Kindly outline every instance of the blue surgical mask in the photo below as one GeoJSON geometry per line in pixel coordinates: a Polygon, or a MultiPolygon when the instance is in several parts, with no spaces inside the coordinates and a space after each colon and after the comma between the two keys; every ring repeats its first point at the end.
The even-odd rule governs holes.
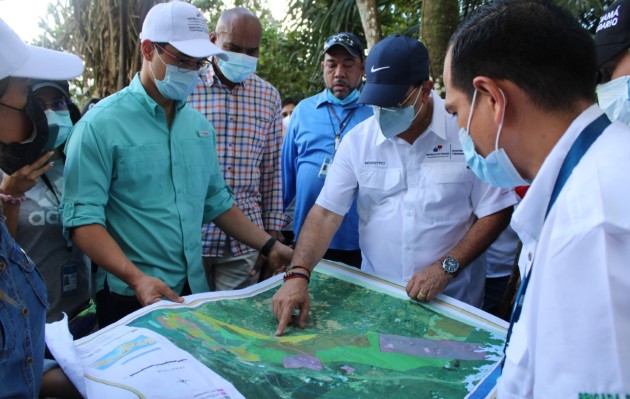
{"type": "MultiPolygon", "coordinates": [[[[410,127],[412,123],[422,110],[424,102],[416,114],[415,110],[415,106],[422,91],[420,88],[413,104],[403,108],[397,107],[387,107],[372,106],[374,115],[379,125],[382,134],[387,138],[392,138],[406,131],[410,127]]],[[[402,103],[406,102],[407,100],[417,90],[416,88],[402,103]]]]}
{"type": "Polygon", "coordinates": [[[350,94],[343,99],[339,99],[332,93],[330,89],[327,89],[326,92],[328,102],[339,105],[344,106],[345,106],[356,101],[359,97],[360,96],[360,92],[355,88],[350,94]]]}
{"type": "Polygon", "coordinates": [[[181,101],[186,99],[191,94],[198,79],[198,71],[196,70],[180,71],[177,66],[168,64],[166,64],[158,53],[158,57],[166,66],[165,76],[163,80],[158,80],[155,76],[151,65],[151,71],[153,75],[156,86],[162,96],[168,99],[181,101]]]}
{"type": "Polygon", "coordinates": [[[250,75],[256,72],[258,58],[241,53],[237,53],[228,51],[224,52],[229,56],[229,60],[218,59],[218,65],[223,75],[230,81],[234,83],[241,83],[250,75]]]}
{"type": "MultiPolygon", "coordinates": [[[[459,137],[462,148],[467,164],[479,179],[488,184],[498,187],[505,187],[507,188],[527,185],[531,182],[526,181],[518,172],[510,160],[503,148],[498,148],[498,143],[502,129],[505,112],[504,108],[499,125],[495,142],[495,150],[485,158],[478,154],[475,149],[473,141],[469,134],[470,126],[474,109],[477,92],[475,89],[472,100],[470,112],[466,128],[461,128],[459,132],[459,137]]],[[[505,105],[505,96],[501,90],[505,105]]]]}
{"type": "Polygon", "coordinates": [[[598,101],[600,107],[612,121],[618,120],[626,125],[630,126],[630,76],[623,76],[602,84],[598,85],[596,89],[598,101]]]}
{"type": "Polygon", "coordinates": [[[46,109],[45,113],[47,120],[49,126],[54,124],[59,126],[57,137],[55,141],[54,148],[58,147],[65,143],[70,132],[73,126],[73,124],[69,114],[69,111],[65,110],[61,111],[54,111],[50,109],[46,109]]]}

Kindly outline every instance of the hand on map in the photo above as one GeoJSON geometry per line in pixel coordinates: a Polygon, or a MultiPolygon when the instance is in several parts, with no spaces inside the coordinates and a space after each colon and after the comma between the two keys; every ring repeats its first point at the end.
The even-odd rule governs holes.
{"type": "Polygon", "coordinates": [[[164,282],[156,278],[143,274],[143,276],[136,282],[132,286],[134,289],[137,297],[142,306],[146,306],[159,301],[165,297],[165,298],[174,302],[182,303],[184,299],[171,290],[164,282]]]}
{"type": "Polygon", "coordinates": [[[450,276],[445,273],[440,263],[436,262],[423,270],[416,272],[406,286],[406,291],[410,298],[425,302],[433,300],[437,294],[441,293],[446,287],[451,278],[450,276]]]}
{"type": "Polygon", "coordinates": [[[310,308],[310,302],[307,279],[288,279],[275,294],[272,299],[272,310],[279,323],[275,335],[282,336],[286,328],[290,324],[297,324],[299,328],[304,329],[307,321],[310,308]],[[294,310],[299,311],[298,315],[294,315],[294,310]]]}

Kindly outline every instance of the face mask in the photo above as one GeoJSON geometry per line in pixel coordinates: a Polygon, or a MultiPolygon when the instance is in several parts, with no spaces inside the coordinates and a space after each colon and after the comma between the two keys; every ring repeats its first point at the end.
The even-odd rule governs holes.
{"type": "Polygon", "coordinates": [[[23,111],[33,124],[35,137],[22,143],[0,144],[0,168],[6,173],[10,175],[25,166],[33,163],[44,153],[53,149],[57,134],[56,126],[49,129],[45,113],[38,103],[32,91],[29,89],[27,96],[27,102],[23,111]]]}
{"type": "Polygon", "coordinates": [[[59,130],[55,142],[54,147],[56,148],[62,145],[66,141],[69,134],[73,126],[72,121],[69,114],[69,111],[54,111],[49,109],[44,112],[47,118],[49,129],[51,125],[57,125],[59,130]]]}
{"type": "MultiPolygon", "coordinates": [[[[392,138],[405,131],[410,127],[412,123],[422,110],[424,104],[422,104],[418,112],[414,114],[415,109],[414,109],[422,90],[420,89],[413,104],[407,107],[402,108],[396,107],[386,107],[372,106],[373,112],[381,130],[381,133],[387,138],[392,138]]],[[[412,91],[409,97],[402,102],[402,103],[406,102],[413,93],[412,91]]]]}
{"type": "Polygon", "coordinates": [[[250,56],[245,54],[226,51],[224,52],[229,55],[229,60],[227,61],[220,59],[218,61],[218,65],[223,75],[230,81],[234,83],[241,83],[251,74],[256,72],[258,58],[250,56]]]}
{"type": "Polygon", "coordinates": [[[326,90],[327,98],[328,102],[339,105],[344,106],[354,102],[358,99],[360,95],[359,91],[355,88],[350,94],[343,99],[338,98],[332,93],[330,89],[326,90]]]}
{"type": "MultiPolygon", "coordinates": [[[[475,90],[472,100],[470,112],[466,128],[461,128],[459,132],[459,137],[466,160],[466,163],[479,179],[488,184],[498,187],[504,187],[508,188],[526,185],[531,183],[522,178],[509,159],[503,148],[498,148],[498,144],[505,114],[505,109],[504,107],[495,142],[495,150],[485,158],[478,154],[474,147],[474,143],[469,135],[469,131],[473,113],[477,91],[475,90]]],[[[505,105],[505,97],[502,91],[501,92],[505,105]]]]}
{"type": "Polygon", "coordinates": [[[192,92],[197,81],[198,75],[198,70],[191,70],[183,72],[179,70],[177,66],[164,63],[158,52],[158,58],[165,64],[166,68],[165,76],[163,80],[158,80],[155,76],[151,65],[151,71],[153,75],[156,86],[162,96],[168,99],[181,101],[186,99],[192,92]]]}
{"type": "Polygon", "coordinates": [[[612,122],[618,120],[627,125],[630,126],[630,76],[622,76],[604,84],[598,85],[596,89],[597,93],[599,105],[612,122]]]}
{"type": "Polygon", "coordinates": [[[289,124],[290,120],[290,115],[285,117],[284,117],[282,121],[283,127],[285,130],[288,129],[289,124]]]}

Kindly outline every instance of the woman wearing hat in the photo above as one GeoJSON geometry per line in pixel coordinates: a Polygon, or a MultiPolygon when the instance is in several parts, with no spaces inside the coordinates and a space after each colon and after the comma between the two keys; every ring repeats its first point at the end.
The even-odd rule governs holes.
{"type": "MultiPolygon", "coordinates": [[[[52,138],[49,133],[44,112],[37,105],[29,87],[31,78],[54,79],[69,79],[81,75],[83,68],[81,60],[76,56],[32,46],[28,46],[0,19],[0,127],[0,164],[7,173],[25,173],[33,182],[52,166],[46,163],[51,154],[47,149],[52,138]]],[[[40,388],[46,384],[41,381],[47,368],[44,364],[44,327],[47,303],[47,297],[44,282],[35,265],[8,233],[3,217],[0,217],[0,397],[36,398],[41,393],[72,397],[72,386],[65,386],[69,391],[48,392],[40,388]]],[[[6,190],[0,190],[1,206],[9,206],[20,201],[22,192],[6,190]]],[[[60,369],[56,368],[45,375],[44,380],[59,378],[67,383],[67,379],[60,369]]]]}

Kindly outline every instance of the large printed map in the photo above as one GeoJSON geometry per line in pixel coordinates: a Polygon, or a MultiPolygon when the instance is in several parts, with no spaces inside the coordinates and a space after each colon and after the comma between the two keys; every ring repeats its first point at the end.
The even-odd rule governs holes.
{"type": "MultiPolygon", "coordinates": [[[[465,398],[479,382],[495,368],[501,356],[504,336],[500,328],[490,328],[435,306],[422,305],[404,297],[404,290],[373,285],[359,273],[350,271],[337,274],[335,267],[318,267],[311,281],[311,310],[307,329],[289,328],[283,337],[274,337],[277,323],[270,310],[272,297],[279,286],[279,282],[263,285],[245,294],[215,294],[211,300],[198,300],[184,307],[160,307],[131,319],[125,326],[139,332],[149,330],[162,336],[232,384],[245,398],[465,398]]],[[[150,336],[139,333],[121,341],[115,348],[97,356],[85,371],[88,376],[91,368],[102,371],[128,357],[133,358],[161,350],[150,336]]]]}

